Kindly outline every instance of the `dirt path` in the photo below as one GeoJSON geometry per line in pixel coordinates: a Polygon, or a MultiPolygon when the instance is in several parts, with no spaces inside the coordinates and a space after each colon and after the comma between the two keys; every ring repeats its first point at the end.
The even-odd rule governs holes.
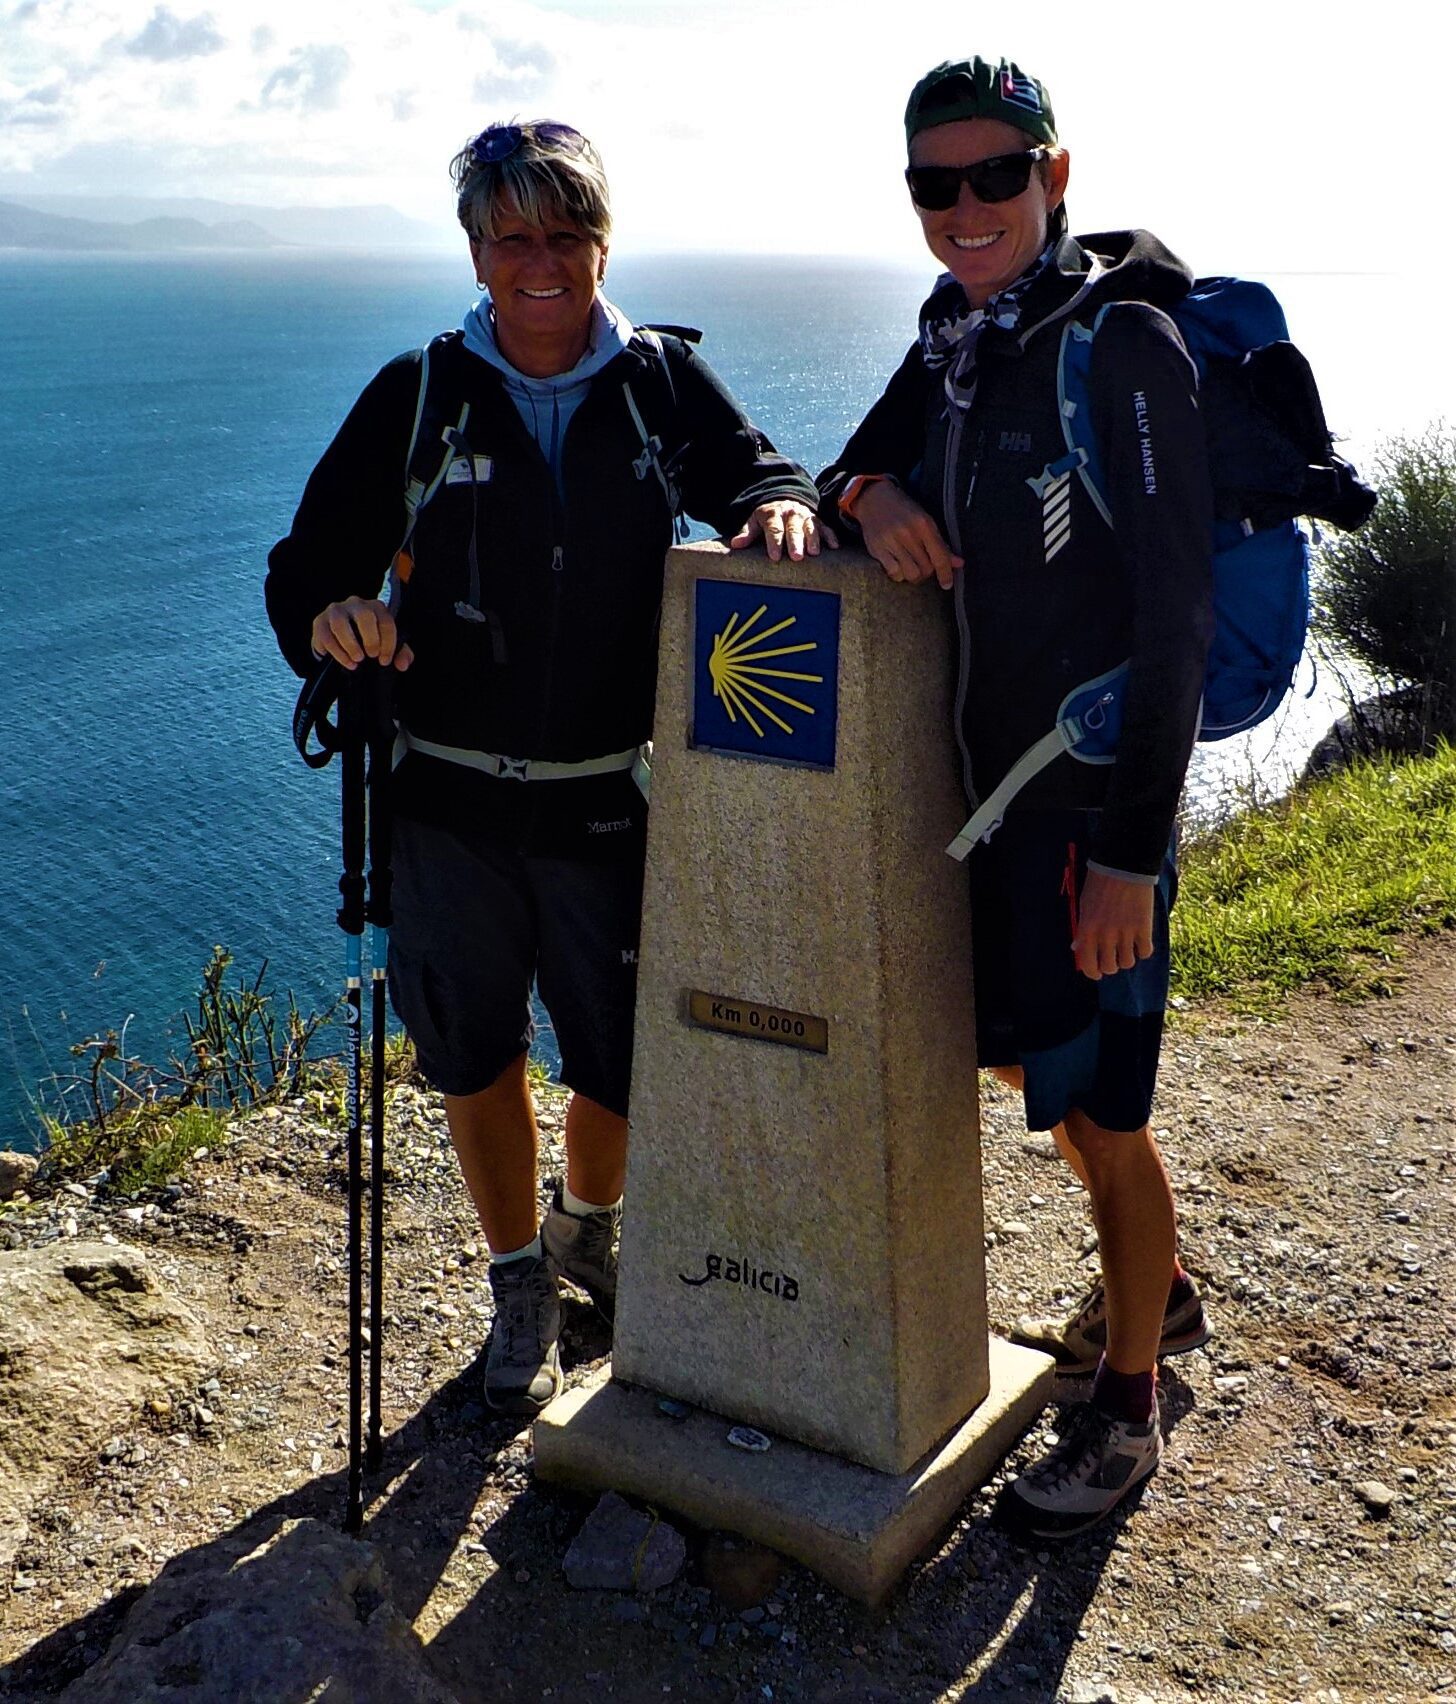
{"type": "MultiPolygon", "coordinates": [[[[387,1463],[367,1532],[385,1553],[397,1603],[415,1620],[441,1677],[463,1701],[643,1699],[823,1701],[1009,1699],[1413,1700],[1456,1694],[1456,936],[1410,942],[1394,997],[1357,1006],[1303,994],[1268,1025],[1213,1010],[1188,1016],[1167,1045],[1158,1120],[1181,1208],[1186,1262],[1203,1284],[1217,1336],[1208,1349],[1165,1365],[1169,1455],[1137,1507],[1062,1550],[1023,1550],[989,1526],[990,1485],[878,1617],[852,1606],[799,1569],[701,1541],[682,1581],[649,1599],[569,1591],[559,1561],[588,1504],[531,1482],[527,1434],[485,1417],[477,1356],[488,1323],[480,1250],[431,1098],[403,1089],[392,1118],[387,1463]],[[1370,1507],[1372,1480],[1394,1493],[1387,1512],[1370,1507]]],[[[0,1601],[0,1700],[47,1698],[104,1650],[126,1605],[172,1556],[305,1513],[336,1520],[343,1498],[342,1176],[337,1134],[296,1108],[248,1120],[234,1145],[193,1165],[184,1185],[142,1216],[68,1197],[0,1223],[0,1238],[111,1234],[149,1249],[167,1281],[206,1314],[219,1360],[215,1382],[128,1431],[113,1459],[80,1463],[42,1509],[0,1601]]],[[[1025,1134],[1010,1099],[992,1095],[983,1112],[992,1328],[1080,1289],[1092,1272],[1086,1208],[1044,1138],[1025,1134]]],[[[608,1339],[586,1307],[570,1305],[564,1347],[572,1378],[600,1364],[608,1339]]],[[[548,1166],[559,1153],[559,1106],[548,1119],[548,1166]]],[[[1031,1436],[1006,1465],[1015,1470],[1044,1443],[1031,1436]]]]}

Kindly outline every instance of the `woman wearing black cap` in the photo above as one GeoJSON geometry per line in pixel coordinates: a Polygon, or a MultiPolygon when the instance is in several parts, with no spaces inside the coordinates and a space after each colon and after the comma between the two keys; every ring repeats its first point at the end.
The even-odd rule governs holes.
{"type": "Polygon", "coordinates": [[[394,773],[394,912],[388,986],[427,1079],[443,1093],[450,1132],[490,1250],[494,1317],[484,1373],[486,1402],[500,1413],[533,1416],[560,1390],[558,1277],[582,1287],[609,1317],[614,1307],[645,835],[638,751],[650,737],[663,566],[679,508],[720,528],[737,548],[763,538],[773,559],[819,552],[814,484],[766,440],[684,338],[637,328],[602,295],[611,225],[606,176],[594,146],[570,125],[540,122],[490,125],[451,162],[458,210],[482,295],[457,330],[387,364],[366,387],[310,478],[290,532],[269,555],[268,610],[286,659],[305,676],[325,657],[350,670],[369,656],[396,670],[402,760],[394,773]],[[526,1068],[533,975],[555,1028],[568,1086],[566,1176],[543,1223],[538,1220],[536,1125],[526,1068]],[[406,504],[406,472],[426,484],[416,511],[406,504]],[[394,597],[379,597],[392,563],[394,597]]]}
{"type": "Polygon", "coordinates": [[[1054,1354],[1064,1374],[1095,1373],[1090,1397],[1051,1455],[1011,1485],[1002,1513],[1038,1536],[1068,1535],[1100,1519],[1160,1461],[1155,1359],[1208,1340],[1201,1301],[1176,1259],[1174,1201],[1149,1124],[1167,984],[1167,913],[1176,883],[1171,846],[1175,812],[1194,736],[1211,622],[1211,498],[1194,368],[1164,306],[1186,294],[1192,274],[1145,231],[1072,239],[1063,206],[1069,167],[1044,87],[1013,63],[974,59],[940,64],[916,85],[907,108],[908,186],[928,246],[945,269],[921,313],[919,338],[820,486],[896,581],[935,581],[952,594],[961,658],[954,721],[971,805],[991,797],[995,818],[970,854],[979,1060],[1024,1092],[1028,1129],[1049,1128],[1090,1194],[1104,1277],[1069,1321],[1023,1322],[1017,1337],[1054,1354]],[[1058,757],[1018,789],[1017,760],[1053,727],[1067,692],[1130,663],[1117,761],[1096,765],[1058,757]],[[1092,425],[1104,465],[1105,511],[1069,449],[1058,382],[1062,337],[1096,323],[1090,378],[1092,425]]]}

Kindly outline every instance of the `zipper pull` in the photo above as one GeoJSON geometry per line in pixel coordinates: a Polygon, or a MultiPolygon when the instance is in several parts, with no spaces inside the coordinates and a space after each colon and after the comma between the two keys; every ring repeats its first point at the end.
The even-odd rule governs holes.
{"type": "Polygon", "coordinates": [[[553,547],[553,553],[551,565],[552,571],[558,573],[563,571],[563,546],[558,544],[553,547]]]}

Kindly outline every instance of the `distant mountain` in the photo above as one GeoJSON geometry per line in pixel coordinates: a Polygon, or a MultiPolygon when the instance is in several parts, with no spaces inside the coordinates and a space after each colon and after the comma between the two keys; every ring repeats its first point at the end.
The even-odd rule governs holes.
{"type": "Polygon", "coordinates": [[[301,246],[373,250],[454,247],[458,233],[446,210],[437,224],[408,217],[389,206],[277,208],[202,198],[155,198],[88,195],[32,194],[14,187],[13,177],[7,185],[0,179],[0,194],[5,205],[59,218],[128,227],[158,219],[193,221],[212,228],[240,223],[263,232],[276,243],[301,246]]]}
{"type": "Polygon", "coordinates": [[[0,249],[11,248],[78,251],[139,252],[188,249],[251,249],[279,247],[278,239],[252,221],[238,220],[208,225],[194,218],[154,217],[130,223],[57,216],[14,203],[0,202],[0,249]]]}

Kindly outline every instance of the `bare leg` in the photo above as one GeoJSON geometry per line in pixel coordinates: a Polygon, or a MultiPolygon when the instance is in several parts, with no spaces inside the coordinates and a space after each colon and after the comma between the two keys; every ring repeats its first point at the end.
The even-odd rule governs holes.
{"type": "Polygon", "coordinates": [[[568,1188],[582,1201],[605,1206],[617,1202],[624,1187],[628,1128],[627,1120],[581,1094],[574,1094],[568,1106],[565,1130],[568,1188]]]}
{"type": "MultiPolygon", "coordinates": [[[[1065,1125],[1057,1124],[1051,1131],[1060,1153],[1083,1185],[1090,1193],[1090,1184],[1082,1158],[1068,1137],[1065,1125]]],[[[1020,1090],[1024,1085],[1024,1074],[1021,1067],[991,1067],[993,1074],[1007,1086],[1020,1090]]]]}
{"type": "Polygon", "coordinates": [[[532,1242],[537,1232],[538,1135],[526,1072],[527,1056],[523,1053],[486,1089],[465,1097],[443,1096],[451,1138],[488,1245],[495,1254],[511,1251],[532,1242]]]}
{"type": "Polygon", "coordinates": [[[1134,1133],[1107,1131],[1074,1109],[1066,1119],[1066,1134],[1085,1164],[1099,1242],[1108,1313],[1107,1363],[1115,1372],[1138,1373],[1150,1370],[1156,1361],[1176,1252],[1175,1209],[1166,1170],[1148,1126],[1134,1133]]]}

